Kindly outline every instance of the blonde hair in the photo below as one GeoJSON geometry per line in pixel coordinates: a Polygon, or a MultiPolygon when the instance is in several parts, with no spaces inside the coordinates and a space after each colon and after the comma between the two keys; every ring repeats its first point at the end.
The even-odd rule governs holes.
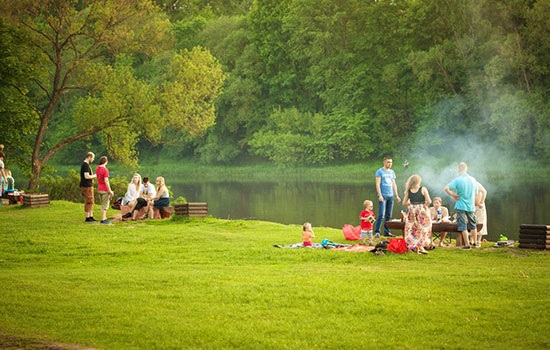
{"type": "Polygon", "coordinates": [[[134,173],[131,180],[130,184],[133,184],[134,180],[133,182],[134,177],[138,177],[138,182],[136,185],[135,183],[136,189],[139,192],[141,188],[142,181],[141,176],[139,173],[134,173]]]}
{"type": "Polygon", "coordinates": [[[365,200],[363,203],[364,208],[367,208],[369,206],[373,206],[373,202],[370,200],[365,200]]]}
{"type": "Polygon", "coordinates": [[[312,226],[311,223],[307,222],[306,221],[303,225],[303,231],[312,230],[312,226]]]}
{"type": "Polygon", "coordinates": [[[165,181],[164,177],[160,176],[156,178],[156,181],[160,181],[160,183],[157,188],[157,193],[164,184],[165,186],[165,181]]]}
{"type": "Polygon", "coordinates": [[[422,178],[418,175],[411,175],[408,179],[405,186],[406,187],[405,190],[406,191],[410,190],[410,188],[420,184],[422,182],[422,178]]]}

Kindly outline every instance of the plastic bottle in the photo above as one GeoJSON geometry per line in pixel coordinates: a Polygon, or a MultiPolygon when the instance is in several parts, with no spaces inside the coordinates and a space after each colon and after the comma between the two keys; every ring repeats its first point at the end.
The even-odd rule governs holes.
{"type": "Polygon", "coordinates": [[[439,208],[437,211],[437,221],[440,222],[442,218],[442,210],[439,208]]]}
{"type": "Polygon", "coordinates": [[[507,237],[501,234],[500,235],[500,241],[506,241],[509,239],[507,237]]]}

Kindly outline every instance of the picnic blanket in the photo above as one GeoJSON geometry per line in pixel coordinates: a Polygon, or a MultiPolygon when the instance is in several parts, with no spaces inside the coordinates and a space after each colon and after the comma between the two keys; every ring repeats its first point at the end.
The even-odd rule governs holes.
{"type": "Polygon", "coordinates": [[[384,253],[387,249],[390,242],[388,241],[382,241],[374,246],[367,246],[363,244],[353,244],[355,245],[348,244],[336,243],[324,238],[321,243],[316,243],[309,247],[304,247],[302,243],[297,243],[286,245],[273,244],[275,248],[284,248],[297,249],[302,248],[325,249],[331,249],[340,251],[355,252],[369,252],[374,253],[378,255],[384,255],[384,253]]]}
{"type": "Polygon", "coordinates": [[[286,245],[274,244],[273,246],[277,248],[288,248],[292,249],[301,248],[307,248],[320,249],[318,248],[327,249],[343,248],[351,246],[349,244],[345,244],[337,243],[331,241],[326,238],[324,239],[323,239],[321,243],[313,243],[312,246],[304,247],[302,242],[286,245]]]}

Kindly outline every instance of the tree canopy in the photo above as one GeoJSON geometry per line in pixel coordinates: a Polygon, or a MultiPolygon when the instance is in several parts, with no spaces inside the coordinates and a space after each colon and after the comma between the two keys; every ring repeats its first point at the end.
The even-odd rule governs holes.
{"type": "Polygon", "coordinates": [[[0,140],[18,150],[18,157],[30,164],[36,181],[44,164],[62,148],[70,149],[81,140],[95,144],[103,143],[110,155],[131,165],[149,148],[177,157],[196,157],[206,163],[230,163],[260,159],[287,166],[373,159],[383,155],[428,152],[435,156],[454,151],[446,147],[451,139],[492,144],[502,155],[550,160],[549,76],[550,72],[550,3],[545,0],[376,0],[289,0],[179,1],[151,0],[64,1],[0,0],[2,13],[0,50],[2,63],[0,93],[7,102],[0,111],[9,124],[21,117],[15,137],[0,130],[0,140]]]}
{"type": "Polygon", "coordinates": [[[196,47],[189,51],[175,52],[170,34],[171,25],[164,13],[149,0],[69,1],[2,1],[1,3],[2,17],[7,27],[5,34],[11,39],[1,43],[9,53],[8,58],[22,71],[14,73],[14,80],[5,85],[6,92],[28,103],[11,112],[32,117],[32,121],[23,127],[30,129],[26,143],[18,142],[14,146],[26,151],[25,144],[33,143],[29,173],[32,173],[30,188],[36,187],[43,167],[53,155],[74,142],[94,136],[104,144],[112,157],[128,164],[137,162],[136,141],[142,136],[153,142],[159,142],[165,130],[170,129],[197,135],[213,124],[215,119],[213,101],[220,92],[225,76],[215,58],[206,50],[196,47]],[[154,76],[138,76],[136,70],[137,65],[157,65],[154,76]],[[22,69],[29,69],[31,76],[26,76],[24,87],[18,86],[17,75],[25,75],[22,69]],[[19,30],[27,40],[18,40],[19,30]]]}

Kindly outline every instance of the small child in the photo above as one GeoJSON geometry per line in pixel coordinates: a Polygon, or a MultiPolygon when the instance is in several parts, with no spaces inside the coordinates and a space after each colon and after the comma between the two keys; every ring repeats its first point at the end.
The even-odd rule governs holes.
{"type": "Polygon", "coordinates": [[[315,236],[314,232],[313,232],[311,223],[307,222],[303,224],[302,239],[304,248],[305,247],[311,247],[312,245],[312,240],[315,236]]]}
{"type": "Polygon", "coordinates": [[[374,246],[373,239],[373,224],[376,220],[376,214],[372,211],[373,207],[373,202],[369,200],[365,200],[363,203],[365,209],[361,213],[359,217],[361,222],[361,232],[360,236],[362,240],[364,245],[366,245],[366,240],[368,236],[370,246],[374,246]]]}

